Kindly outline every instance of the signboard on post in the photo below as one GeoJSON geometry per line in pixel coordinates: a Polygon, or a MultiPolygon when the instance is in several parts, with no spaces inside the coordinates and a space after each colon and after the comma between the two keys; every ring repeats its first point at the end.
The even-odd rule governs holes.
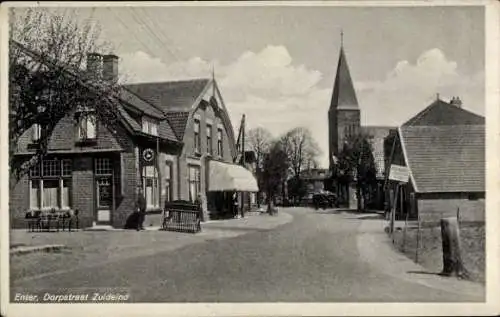
{"type": "MultiPolygon", "coordinates": [[[[395,216],[397,205],[398,200],[398,196],[400,196],[401,185],[407,183],[409,179],[409,170],[406,166],[396,165],[392,164],[390,167],[389,180],[396,181],[397,183],[396,189],[394,194],[394,198],[393,205],[391,209],[390,231],[392,238],[394,244],[394,232],[395,216]]],[[[401,205],[403,201],[402,193],[401,194],[401,205]]]]}
{"type": "Polygon", "coordinates": [[[393,164],[390,167],[389,179],[395,181],[403,183],[407,183],[409,178],[409,170],[407,167],[393,164]]]}

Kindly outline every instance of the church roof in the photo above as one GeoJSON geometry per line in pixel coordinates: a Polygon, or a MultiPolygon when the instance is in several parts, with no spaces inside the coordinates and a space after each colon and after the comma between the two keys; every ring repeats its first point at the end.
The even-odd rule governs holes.
{"type": "Polygon", "coordinates": [[[341,46],[337,69],[331,103],[330,109],[334,108],[345,108],[358,109],[358,103],[354,87],[345,55],[343,47],[341,46]]]}

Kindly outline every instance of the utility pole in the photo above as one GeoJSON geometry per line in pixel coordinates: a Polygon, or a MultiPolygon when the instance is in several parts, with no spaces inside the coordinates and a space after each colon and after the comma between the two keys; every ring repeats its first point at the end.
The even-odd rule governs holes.
{"type": "MultiPolygon", "coordinates": [[[[241,163],[244,168],[246,163],[245,158],[245,115],[244,113],[242,117],[241,128],[241,134],[242,132],[241,138],[242,142],[241,146],[242,152],[242,156],[241,163]]],[[[242,219],[245,215],[245,210],[244,212],[245,204],[246,194],[247,193],[243,192],[242,193],[241,213],[242,219]]]]}

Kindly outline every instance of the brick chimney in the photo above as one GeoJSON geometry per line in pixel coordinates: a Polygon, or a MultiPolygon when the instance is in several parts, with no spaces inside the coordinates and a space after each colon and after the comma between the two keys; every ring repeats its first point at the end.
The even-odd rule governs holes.
{"type": "Polygon", "coordinates": [[[115,55],[111,54],[108,54],[103,56],[103,79],[108,82],[113,84],[117,83],[118,79],[118,63],[119,57],[115,55]]]}
{"type": "Polygon", "coordinates": [[[455,96],[451,99],[450,104],[458,107],[459,108],[463,107],[462,106],[462,102],[458,96],[456,98],[455,96]]]}
{"type": "Polygon", "coordinates": [[[103,70],[103,56],[97,53],[88,53],[87,56],[87,75],[93,80],[98,81],[102,80],[103,70]]]}

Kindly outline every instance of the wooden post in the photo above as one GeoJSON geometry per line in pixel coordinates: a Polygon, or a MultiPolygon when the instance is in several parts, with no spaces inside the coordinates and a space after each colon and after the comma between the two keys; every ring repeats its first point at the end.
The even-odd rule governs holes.
{"type": "Polygon", "coordinates": [[[416,240],[417,238],[416,245],[416,253],[415,262],[418,263],[419,259],[419,255],[420,239],[421,221],[420,217],[420,213],[421,212],[417,211],[417,220],[418,224],[417,231],[416,240]]]}
{"type": "Polygon", "coordinates": [[[442,246],[443,250],[443,270],[441,274],[447,276],[455,276],[463,278],[466,278],[470,275],[464,266],[461,254],[458,220],[454,217],[450,217],[441,219],[442,246]]]}
{"type": "Polygon", "coordinates": [[[458,206],[457,209],[457,217],[456,215],[457,219],[458,224],[460,224],[460,210],[458,206]]]}
{"type": "Polygon", "coordinates": [[[409,214],[407,211],[405,221],[405,225],[403,233],[403,252],[405,252],[406,242],[406,235],[407,231],[408,219],[409,214]]]}
{"type": "Polygon", "coordinates": [[[399,182],[396,186],[396,188],[394,196],[394,200],[391,213],[390,231],[392,238],[393,244],[394,242],[394,234],[395,218],[395,214],[396,212],[399,189],[399,182]]]}

